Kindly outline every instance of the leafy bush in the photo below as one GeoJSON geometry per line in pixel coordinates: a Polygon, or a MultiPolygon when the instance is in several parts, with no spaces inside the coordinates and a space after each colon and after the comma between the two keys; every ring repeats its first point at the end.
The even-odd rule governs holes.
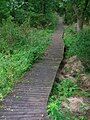
{"type": "Polygon", "coordinates": [[[58,17],[57,13],[50,13],[46,15],[46,21],[48,22],[46,27],[48,27],[50,29],[55,29],[56,26],[58,22],[58,17]]]}
{"type": "Polygon", "coordinates": [[[64,36],[64,40],[66,48],[66,52],[65,55],[66,58],[73,57],[71,56],[76,55],[75,50],[76,52],[75,48],[76,50],[76,42],[75,44],[76,40],[76,32],[73,28],[73,26],[71,27],[69,27],[65,29],[64,36]]]}
{"type": "Polygon", "coordinates": [[[10,14],[14,19],[13,21],[17,23],[22,24],[25,20],[27,16],[28,12],[24,9],[24,4],[25,4],[23,0],[18,0],[20,1],[16,0],[1,0],[0,3],[0,20],[1,24],[4,18],[5,21],[9,16],[10,18],[10,14]]]}
{"type": "Polygon", "coordinates": [[[71,116],[70,112],[68,111],[63,112],[61,108],[61,103],[62,103],[59,99],[55,100],[52,98],[51,99],[51,100],[48,106],[48,111],[49,117],[53,120],[72,120],[70,119],[74,120],[71,116]]]}
{"type": "Polygon", "coordinates": [[[61,82],[55,83],[52,90],[51,95],[49,99],[49,101],[47,109],[49,116],[52,120],[87,120],[87,118],[83,116],[80,116],[78,119],[78,116],[76,116],[72,115],[72,114],[69,110],[65,108],[66,109],[63,109],[62,104],[63,101],[68,100],[66,99],[74,95],[79,92],[79,87],[75,84],[77,83],[75,83],[70,79],[63,79],[61,82]]]}
{"type": "Polygon", "coordinates": [[[25,4],[24,0],[10,0],[6,3],[8,4],[9,11],[10,9],[10,14],[14,19],[13,20],[14,22],[19,24],[19,25],[23,24],[24,20],[25,22],[26,17],[28,17],[28,11],[25,10],[24,5],[25,4]]]}
{"type": "Polygon", "coordinates": [[[56,83],[55,84],[52,91],[49,101],[47,109],[49,116],[52,120],[88,120],[84,118],[86,117],[83,117],[79,119],[78,118],[77,116],[72,116],[72,113],[67,109],[63,109],[62,106],[62,102],[67,99],[67,98],[72,96],[76,94],[77,91],[78,93],[78,89],[79,89],[77,85],[70,79],[63,79],[65,80],[60,81],[62,82],[56,83]]]}
{"type": "Polygon", "coordinates": [[[66,56],[67,57],[71,57],[75,55],[79,56],[78,57],[82,62],[86,69],[90,70],[90,28],[83,28],[85,29],[78,33],[74,30],[74,28],[73,27],[70,27],[65,30],[64,39],[66,47],[66,54],[65,52],[66,56]]]}
{"type": "Polygon", "coordinates": [[[53,120],[87,120],[87,117],[83,116],[77,117],[77,114],[76,116],[72,116],[72,113],[70,111],[66,110],[62,110],[62,106],[61,108],[62,104],[60,103],[62,103],[60,99],[55,100],[53,96],[50,101],[48,107],[48,111],[47,109],[50,119],[53,120]]]}
{"type": "Polygon", "coordinates": [[[64,23],[68,25],[74,24],[72,23],[76,21],[75,15],[73,14],[73,10],[72,9],[68,11],[67,9],[65,16],[64,14],[64,23]]]}
{"type": "Polygon", "coordinates": [[[48,27],[52,29],[55,28],[55,27],[57,23],[57,19],[58,21],[57,15],[54,13],[50,13],[43,15],[45,14],[38,14],[33,12],[30,16],[30,22],[31,26],[36,27],[45,27],[43,28],[48,27]]]}
{"type": "Polygon", "coordinates": [[[14,18],[10,17],[6,20],[8,21],[3,21],[3,24],[1,28],[0,29],[0,51],[4,52],[8,52],[9,50],[9,53],[11,49],[12,51],[15,46],[16,48],[16,43],[17,45],[21,45],[19,44],[25,39],[23,34],[21,32],[20,28],[13,23],[12,20],[14,18]]]}
{"type": "Polygon", "coordinates": [[[70,79],[66,79],[62,80],[60,83],[56,83],[54,86],[52,93],[55,94],[56,94],[57,92],[58,96],[65,98],[65,97],[69,97],[75,94],[78,89],[78,86],[70,79]]]}
{"type": "Polygon", "coordinates": [[[11,11],[13,12],[11,13],[14,18],[14,22],[20,25],[23,24],[23,23],[26,19],[28,16],[28,12],[27,12],[23,9],[16,9],[15,11],[11,11]]]}
{"type": "Polygon", "coordinates": [[[10,15],[10,11],[7,6],[7,0],[0,0],[0,22],[2,22],[2,19],[5,19],[10,15]]]}
{"type": "Polygon", "coordinates": [[[55,27],[57,18],[56,16],[55,9],[55,1],[50,0],[46,1],[38,0],[39,1],[33,0],[29,1],[21,0],[12,0],[6,1],[8,0],[2,0],[4,1],[0,1],[0,20],[1,24],[3,19],[5,19],[6,20],[9,16],[10,18],[10,14],[14,19],[13,20],[14,22],[19,24],[20,25],[24,23],[22,22],[24,22],[26,18],[30,17],[30,22],[31,26],[36,27],[46,27],[50,26],[51,28],[55,27]]]}
{"type": "Polygon", "coordinates": [[[68,79],[66,79],[62,81],[60,85],[59,83],[57,87],[59,95],[59,96],[68,97],[69,97],[75,94],[78,89],[77,85],[75,85],[75,84],[72,80],[68,79]]]}
{"type": "Polygon", "coordinates": [[[15,82],[17,82],[21,76],[28,68],[30,69],[32,65],[36,60],[40,58],[46,49],[47,47],[50,43],[50,39],[52,32],[52,31],[47,29],[45,30],[40,30],[33,28],[35,29],[30,29],[29,24],[27,21],[21,26],[20,27],[15,25],[11,20],[12,19],[8,19],[6,23],[5,21],[1,29],[0,38],[1,42],[0,40],[0,99],[2,100],[4,96],[6,96],[11,90],[15,82]]]}
{"type": "Polygon", "coordinates": [[[77,52],[76,51],[77,55],[82,62],[86,69],[88,69],[90,72],[90,27],[89,29],[86,29],[82,30],[79,34],[78,32],[77,36],[76,44],[77,52]]]}

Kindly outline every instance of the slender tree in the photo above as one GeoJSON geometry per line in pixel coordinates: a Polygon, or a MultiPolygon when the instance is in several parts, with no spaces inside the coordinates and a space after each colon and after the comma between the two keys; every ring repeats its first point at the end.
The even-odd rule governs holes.
{"type": "Polygon", "coordinates": [[[77,29],[78,33],[81,29],[83,29],[84,20],[88,18],[89,20],[90,18],[89,16],[90,14],[88,14],[87,13],[88,10],[88,13],[90,13],[90,1],[88,0],[57,0],[58,4],[61,9],[62,7],[65,15],[66,16],[71,13],[72,17],[71,15],[69,19],[72,19],[73,16],[75,16],[73,20],[75,21],[75,17],[76,17],[77,23],[77,29]]]}

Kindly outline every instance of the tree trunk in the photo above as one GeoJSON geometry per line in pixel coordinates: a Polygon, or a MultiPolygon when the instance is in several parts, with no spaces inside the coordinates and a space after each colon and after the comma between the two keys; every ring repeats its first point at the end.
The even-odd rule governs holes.
{"type": "Polygon", "coordinates": [[[79,18],[77,18],[77,32],[80,32],[83,28],[83,19],[79,18]]]}
{"type": "Polygon", "coordinates": [[[84,21],[85,17],[85,12],[87,8],[89,1],[90,0],[85,0],[85,3],[84,8],[82,12],[83,13],[80,13],[78,8],[80,7],[77,7],[76,2],[73,6],[73,8],[77,18],[77,32],[81,31],[83,28],[84,21]]]}

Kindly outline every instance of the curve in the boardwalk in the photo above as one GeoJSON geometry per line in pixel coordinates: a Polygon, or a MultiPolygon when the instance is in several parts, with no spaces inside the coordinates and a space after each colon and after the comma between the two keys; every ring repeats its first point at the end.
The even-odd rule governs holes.
{"type": "Polygon", "coordinates": [[[46,116],[45,118],[46,112],[46,108],[49,95],[56,75],[56,73],[61,62],[63,57],[64,47],[62,39],[63,31],[63,26],[62,22],[59,22],[57,29],[54,35],[53,34],[52,42],[53,42],[52,44],[47,51],[45,56],[44,56],[42,60],[35,64],[34,65],[31,71],[30,71],[23,77],[22,82],[16,85],[13,91],[3,102],[3,107],[0,111],[0,120],[46,120],[46,116]]]}

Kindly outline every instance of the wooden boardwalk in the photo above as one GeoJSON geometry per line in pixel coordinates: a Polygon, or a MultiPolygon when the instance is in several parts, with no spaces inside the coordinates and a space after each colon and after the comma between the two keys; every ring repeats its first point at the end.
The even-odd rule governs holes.
{"type": "Polygon", "coordinates": [[[62,22],[60,22],[54,35],[53,36],[52,40],[53,42],[52,44],[46,52],[46,53],[42,60],[41,59],[38,63],[34,64],[33,68],[28,72],[25,75],[22,79],[22,82],[16,85],[12,93],[7,97],[5,99],[3,102],[3,107],[4,108],[0,109],[0,120],[48,120],[48,118],[46,118],[47,114],[46,110],[48,98],[56,75],[58,69],[63,57],[64,47],[62,40],[63,30],[63,26],[62,22]]]}

